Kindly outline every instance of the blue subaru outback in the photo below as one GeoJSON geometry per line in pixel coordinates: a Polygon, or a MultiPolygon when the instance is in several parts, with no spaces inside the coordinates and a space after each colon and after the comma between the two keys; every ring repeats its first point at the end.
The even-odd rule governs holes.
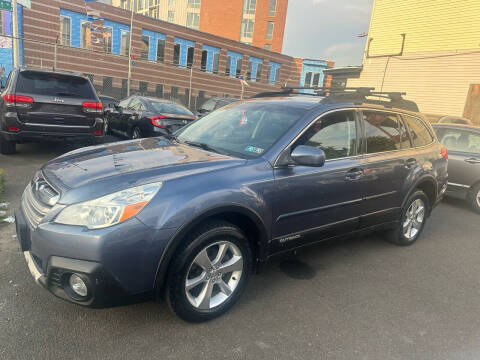
{"type": "Polygon", "coordinates": [[[249,274],[272,255],[317,242],[367,231],[383,231],[390,241],[399,245],[410,245],[418,239],[432,210],[442,197],[447,184],[447,154],[430,126],[418,112],[415,104],[394,93],[380,94],[368,89],[347,90],[325,96],[305,96],[289,91],[260,95],[256,98],[231,104],[212,113],[184,128],[171,137],[147,138],[75,150],[48,162],[40,169],[24,191],[20,208],[16,213],[17,234],[29,268],[36,281],[56,296],[81,305],[100,306],[108,299],[155,290],[165,296],[171,308],[183,319],[197,322],[211,319],[227,311],[239,298],[246,285],[249,274]]]}

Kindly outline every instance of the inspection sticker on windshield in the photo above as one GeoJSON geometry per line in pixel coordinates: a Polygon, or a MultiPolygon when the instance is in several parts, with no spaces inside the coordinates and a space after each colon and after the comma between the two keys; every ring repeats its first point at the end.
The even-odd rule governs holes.
{"type": "Polygon", "coordinates": [[[258,154],[262,154],[264,151],[264,149],[253,146],[247,146],[245,149],[246,152],[249,152],[258,154]]]}

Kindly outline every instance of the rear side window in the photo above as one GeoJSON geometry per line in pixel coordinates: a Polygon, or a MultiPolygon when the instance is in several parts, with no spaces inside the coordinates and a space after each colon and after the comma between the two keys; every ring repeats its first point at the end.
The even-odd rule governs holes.
{"type": "Polygon", "coordinates": [[[214,107],[215,109],[215,104],[216,104],[215,100],[211,99],[204,103],[201,108],[202,109],[206,111],[213,111],[214,107]]]}
{"type": "Polygon", "coordinates": [[[155,112],[162,113],[175,114],[188,115],[192,115],[194,114],[187,109],[179,105],[172,103],[160,102],[153,101],[149,102],[149,108],[150,108],[155,112]]]}
{"type": "Polygon", "coordinates": [[[430,132],[427,127],[423,122],[423,121],[415,117],[410,116],[405,114],[406,123],[414,146],[418,147],[427,145],[433,142],[433,138],[430,132]]]}
{"type": "Polygon", "coordinates": [[[326,159],[337,159],[356,155],[357,151],[357,136],[354,112],[350,111],[341,111],[323,117],[315,122],[301,137],[294,147],[300,145],[305,145],[315,147],[321,149],[325,152],[326,159]]]}
{"type": "Polygon", "coordinates": [[[398,150],[404,148],[409,148],[410,144],[408,136],[400,119],[396,114],[378,112],[374,111],[363,111],[363,121],[365,129],[366,147],[366,153],[374,153],[398,150]]]}
{"type": "Polygon", "coordinates": [[[91,84],[87,79],[80,77],[61,74],[36,72],[34,71],[24,71],[19,73],[16,88],[16,93],[22,93],[43,95],[52,96],[65,96],[80,97],[86,99],[97,99],[93,88],[91,84]]]}

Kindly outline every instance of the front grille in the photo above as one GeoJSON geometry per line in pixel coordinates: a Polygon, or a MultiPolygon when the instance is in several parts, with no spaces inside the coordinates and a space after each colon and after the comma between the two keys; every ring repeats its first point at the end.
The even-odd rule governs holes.
{"type": "Polygon", "coordinates": [[[42,177],[37,175],[27,186],[22,197],[22,208],[27,220],[33,228],[36,228],[55,203],[58,198],[58,194],[42,177]]]}

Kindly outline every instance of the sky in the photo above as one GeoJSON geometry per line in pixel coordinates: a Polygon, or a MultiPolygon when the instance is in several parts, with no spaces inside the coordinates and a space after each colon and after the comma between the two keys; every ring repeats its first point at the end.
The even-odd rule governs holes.
{"type": "Polygon", "coordinates": [[[358,34],[368,32],[372,4],[374,0],[289,0],[283,48],[283,53],[296,57],[329,60],[335,61],[335,66],[361,65],[366,38],[357,38],[358,34]]]}

